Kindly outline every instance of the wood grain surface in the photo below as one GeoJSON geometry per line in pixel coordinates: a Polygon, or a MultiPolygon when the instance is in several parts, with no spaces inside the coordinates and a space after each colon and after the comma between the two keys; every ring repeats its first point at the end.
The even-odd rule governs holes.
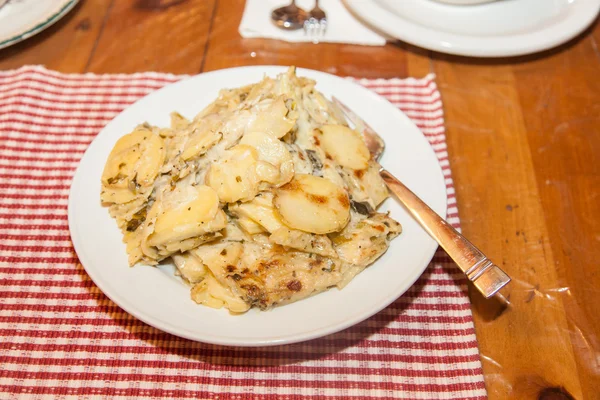
{"type": "Polygon", "coordinates": [[[518,58],[485,60],[444,55],[397,42],[381,47],[323,44],[292,44],[269,40],[240,38],[237,30],[244,7],[244,0],[84,0],[64,18],[39,35],[0,51],[0,69],[10,69],[29,64],[42,64],[57,71],[103,73],[153,71],[192,74],[228,67],[258,64],[297,65],[343,76],[388,78],[436,74],[444,103],[450,159],[464,234],[513,277],[513,282],[503,294],[507,301],[488,301],[470,291],[489,399],[600,399],[600,315],[597,298],[600,294],[600,83],[600,27],[598,22],[573,41],[545,53],[518,58]]]}

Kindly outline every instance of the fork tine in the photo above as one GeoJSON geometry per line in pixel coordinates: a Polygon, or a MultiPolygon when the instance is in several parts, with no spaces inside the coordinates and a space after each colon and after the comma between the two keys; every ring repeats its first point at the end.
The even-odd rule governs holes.
{"type": "Polygon", "coordinates": [[[310,19],[307,19],[304,23],[303,25],[305,36],[310,36],[311,23],[310,19]]]}
{"type": "Polygon", "coordinates": [[[320,29],[320,35],[323,36],[326,34],[327,28],[327,20],[324,18],[319,21],[320,29]]]}
{"type": "Polygon", "coordinates": [[[305,36],[311,37],[311,38],[315,36],[315,29],[316,27],[314,18],[308,18],[304,23],[304,28],[305,36]]]}
{"type": "Polygon", "coordinates": [[[326,17],[320,18],[322,19],[317,19],[317,17],[312,16],[304,22],[303,28],[305,35],[312,38],[314,43],[319,43],[319,38],[325,36],[327,29],[327,21],[326,17]]]}
{"type": "Polygon", "coordinates": [[[318,38],[322,36],[321,31],[320,22],[313,17],[310,18],[310,19],[305,22],[305,35],[310,37],[311,38],[312,38],[313,43],[318,43],[320,39],[318,38]]]}

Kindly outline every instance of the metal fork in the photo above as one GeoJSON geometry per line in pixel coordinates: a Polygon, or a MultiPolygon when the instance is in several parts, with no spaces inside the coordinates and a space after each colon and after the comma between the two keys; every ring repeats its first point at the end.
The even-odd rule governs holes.
{"type": "MultiPolygon", "coordinates": [[[[483,253],[445,221],[402,183],[389,172],[380,165],[380,175],[388,187],[404,205],[410,213],[431,237],[435,239],[438,243],[456,263],[478,290],[487,298],[491,297],[503,287],[510,282],[510,277],[497,266],[492,263],[483,253]]],[[[333,102],[356,127],[362,133],[373,160],[378,161],[385,147],[385,141],[364,121],[346,106],[334,97],[333,102]]]]}
{"type": "Polygon", "coordinates": [[[312,37],[314,43],[318,43],[318,38],[324,36],[326,32],[327,28],[327,17],[325,12],[319,6],[319,0],[315,0],[315,6],[309,13],[309,17],[304,23],[304,29],[305,35],[312,37]]]}

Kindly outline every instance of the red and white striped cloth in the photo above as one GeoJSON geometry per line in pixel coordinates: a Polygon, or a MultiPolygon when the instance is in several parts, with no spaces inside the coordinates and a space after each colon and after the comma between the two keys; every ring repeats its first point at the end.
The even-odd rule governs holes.
{"type": "MultiPolygon", "coordinates": [[[[359,398],[364,399],[486,399],[486,393],[465,280],[443,252],[438,252],[428,269],[411,289],[388,308],[364,322],[337,334],[300,344],[268,348],[227,348],[189,341],[160,331],[128,315],[101,293],[79,263],[70,241],[67,220],[67,197],[72,176],[83,152],[102,127],[131,103],[154,90],[181,78],[173,75],[153,73],[126,75],[65,75],[31,65],[17,70],[0,72],[0,399],[168,398],[233,399],[359,398]]],[[[435,150],[446,177],[450,222],[457,228],[459,223],[445,142],[442,105],[433,75],[422,79],[356,80],[389,99],[415,121],[435,150]]]]}

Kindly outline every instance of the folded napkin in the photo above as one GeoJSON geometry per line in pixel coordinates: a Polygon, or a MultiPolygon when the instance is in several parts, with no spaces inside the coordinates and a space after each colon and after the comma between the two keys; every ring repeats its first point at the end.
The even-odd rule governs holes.
{"type": "MultiPolygon", "coordinates": [[[[63,75],[37,66],[0,73],[0,399],[172,399],[176,398],[225,399],[486,399],[486,393],[465,279],[443,251],[438,251],[426,271],[408,292],[376,315],[344,331],[304,343],[276,347],[252,348],[223,347],[189,341],[155,329],[124,312],[95,286],[79,262],[70,242],[67,215],[68,192],[74,171],[85,149],[106,123],[139,98],[167,84],[177,81],[179,76],[154,73],[126,75],[63,75]]],[[[446,180],[449,222],[458,229],[459,223],[445,140],[442,105],[433,75],[422,79],[354,80],[380,94],[402,109],[420,128],[436,152],[446,180]]]]}
{"type": "MultiPolygon", "coordinates": [[[[364,45],[381,46],[385,45],[386,39],[368,28],[354,17],[342,3],[342,0],[320,0],[320,6],[327,14],[328,25],[326,34],[319,38],[319,42],[343,43],[364,45]]],[[[303,30],[287,31],[276,27],[271,21],[270,16],[273,9],[289,4],[291,0],[247,0],[239,31],[242,37],[249,38],[262,38],[277,39],[289,42],[313,42],[312,38],[305,35],[303,30]]],[[[299,0],[295,4],[309,12],[315,5],[314,0],[299,0]]]]}

